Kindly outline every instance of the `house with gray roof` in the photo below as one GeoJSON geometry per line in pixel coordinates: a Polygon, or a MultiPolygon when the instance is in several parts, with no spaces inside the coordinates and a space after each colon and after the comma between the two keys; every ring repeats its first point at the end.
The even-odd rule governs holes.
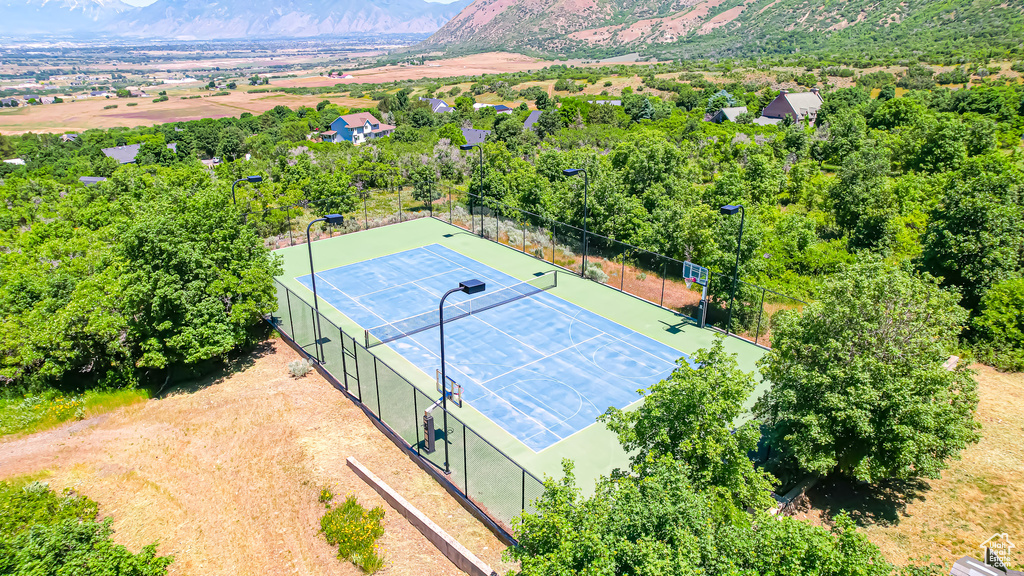
{"type": "Polygon", "coordinates": [[[101,177],[95,177],[83,176],[78,179],[82,183],[86,186],[91,186],[96,184],[100,182],[103,182],[107,180],[107,178],[101,177]]]}
{"type": "Polygon", "coordinates": [[[713,115],[708,115],[704,120],[716,123],[721,123],[726,121],[735,122],[740,115],[748,113],[748,109],[744,106],[737,107],[726,107],[721,109],[713,115]]]}
{"type": "Polygon", "coordinates": [[[538,121],[540,117],[542,112],[538,110],[531,112],[524,122],[524,130],[535,130],[535,126],[538,121]]]}
{"type": "MultiPolygon", "coordinates": [[[[102,153],[108,157],[116,160],[121,164],[134,163],[141,147],[141,144],[133,144],[129,145],[101,149],[102,153]]],[[[176,143],[167,144],[167,148],[177,153],[176,143]]]]}
{"type": "Polygon", "coordinates": [[[481,130],[469,128],[462,128],[462,132],[467,144],[480,144],[484,142],[486,138],[491,132],[490,130],[481,130]]]}
{"type": "Polygon", "coordinates": [[[418,100],[427,102],[431,112],[438,113],[442,113],[455,110],[455,108],[447,104],[444,100],[433,98],[424,98],[422,97],[418,100]]]}
{"type": "Polygon", "coordinates": [[[796,121],[807,119],[811,122],[815,120],[817,112],[821,107],[823,100],[818,89],[813,87],[810,92],[802,93],[789,93],[788,90],[783,89],[778,97],[762,109],[761,117],[782,120],[787,116],[791,116],[796,121]]]}

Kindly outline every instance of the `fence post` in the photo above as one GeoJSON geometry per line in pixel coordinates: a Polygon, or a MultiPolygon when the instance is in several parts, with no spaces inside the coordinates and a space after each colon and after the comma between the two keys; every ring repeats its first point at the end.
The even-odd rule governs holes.
{"type": "Polygon", "coordinates": [[[379,420],[383,420],[381,416],[381,405],[380,400],[379,379],[378,370],[377,366],[378,360],[376,356],[371,354],[374,359],[374,380],[378,411],[377,412],[377,416],[379,420]]]}
{"type": "Polygon", "coordinates": [[[624,273],[625,253],[623,252],[620,256],[622,260],[620,274],[620,292],[624,291],[624,273]]]}
{"type": "MultiPolygon", "coordinates": [[[[466,427],[463,423],[463,448],[464,456],[463,460],[464,482],[464,491],[467,497],[469,496],[468,485],[468,473],[467,454],[466,431],[466,427]]],[[[447,436],[447,430],[446,433],[447,436]]]]}
{"type": "Polygon", "coordinates": [[[453,223],[453,211],[452,200],[451,187],[449,184],[448,189],[449,211],[449,223],[453,223]]]}
{"type": "Polygon", "coordinates": [[[358,358],[358,351],[359,347],[353,337],[353,346],[355,366],[356,371],[357,387],[358,399],[361,405],[362,404],[361,381],[358,358]]]}
{"type": "Polygon", "coordinates": [[[289,319],[289,323],[290,331],[289,336],[294,340],[295,333],[294,330],[294,325],[293,316],[290,303],[290,295],[291,291],[287,288],[285,288],[286,292],[286,299],[288,311],[289,319]]]}
{"type": "Polygon", "coordinates": [[[522,251],[525,255],[526,251],[526,223],[524,219],[523,226],[523,233],[522,237],[523,245],[522,251]]]}
{"type": "Polygon", "coordinates": [[[344,386],[347,391],[349,388],[347,380],[347,367],[344,336],[344,332],[339,328],[339,341],[341,345],[342,349],[342,353],[341,357],[342,361],[342,370],[343,376],[342,381],[344,386]]]}
{"type": "Polygon", "coordinates": [[[414,403],[414,417],[413,419],[415,423],[416,433],[416,448],[417,454],[421,455],[420,446],[420,418],[418,410],[417,390],[415,387],[411,387],[414,403]]]}
{"type": "Polygon", "coordinates": [[[398,206],[399,222],[402,222],[402,208],[401,193],[400,189],[397,190],[398,198],[398,206]]]}
{"type": "Polygon", "coordinates": [[[664,298],[666,278],[667,272],[667,260],[663,260],[663,271],[662,275],[663,281],[660,306],[664,307],[664,298]]]}
{"type": "Polygon", "coordinates": [[[290,244],[292,246],[294,246],[294,241],[292,233],[292,228],[290,218],[290,209],[286,210],[286,214],[288,225],[288,229],[290,244]]]}
{"type": "Polygon", "coordinates": [[[761,303],[755,335],[755,344],[757,344],[759,337],[761,322],[763,314],[764,300],[765,298],[766,288],[762,288],[762,294],[761,303]]]}
{"type": "Polygon", "coordinates": [[[367,204],[367,194],[363,194],[364,216],[364,230],[368,229],[368,225],[367,204]]]}
{"type": "Polygon", "coordinates": [[[526,498],[525,491],[526,477],[526,473],[525,468],[521,468],[522,475],[521,494],[521,510],[525,513],[525,504],[526,498]]]}

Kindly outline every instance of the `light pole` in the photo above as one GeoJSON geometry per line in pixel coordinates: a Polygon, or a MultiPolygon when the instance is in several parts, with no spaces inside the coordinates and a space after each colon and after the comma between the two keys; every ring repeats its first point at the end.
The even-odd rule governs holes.
{"type": "Polygon", "coordinates": [[[734,278],[731,291],[730,301],[727,325],[727,334],[731,332],[731,320],[735,295],[738,281],[738,268],[742,238],[743,227],[745,216],[745,211],[743,205],[725,205],[720,208],[721,215],[733,215],[738,211],[741,215],[741,221],[739,230],[737,243],[736,262],[734,270],[734,278]]]}
{"type": "Polygon", "coordinates": [[[232,195],[233,205],[237,205],[236,201],[235,192],[235,187],[237,183],[245,181],[252,183],[257,183],[262,182],[263,178],[261,175],[254,175],[235,180],[232,185],[232,195]]]}
{"type": "Polygon", "coordinates": [[[312,220],[307,227],[307,246],[309,257],[312,289],[314,302],[314,307],[316,319],[315,351],[317,351],[317,358],[318,362],[323,363],[323,355],[321,337],[320,316],[318,308],[318,304],[315,280],[315,272],[311,247],[310,229],[314,223],[323,221],[329,224],[343,224],[343,216],[339,214],[329,214],[329,215],[312,220]]]}
{"type": "Polygon", "coordinates": [[[449,459],[447,413],[446,403],[447,393],[447,387],[444,339],[444,323],[443,308],[445,300],[448,296],[456,292],[464,292],[469,295],[475,294],[484,291],[486,286],[485,283],[477,279],[472,279],[460,282],[459,287],[448,290],[441,298],[439,306],[440,352],[443,423],[445,434],[445,474],[450,474],[449,459]]]}
{"type": "Polygon", "coordinates": [[[588,182],[588,175],[586,169],[580,168],[578,169],[566,169],[562,171],[565,176],[574,176],[581,172],[584,174],[584,180],[585,184],[584,189],[583,232],[583,256],[581,272],[581,277],[585,277],[586,269],[586,264],[588,248],[587,243],[587,224],[588,208],[587,204],[588,182]]]}

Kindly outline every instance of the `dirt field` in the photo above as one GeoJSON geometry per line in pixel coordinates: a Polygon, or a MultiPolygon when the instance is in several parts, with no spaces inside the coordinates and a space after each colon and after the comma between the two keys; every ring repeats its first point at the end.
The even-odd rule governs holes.
{"type": "Polygon", "coordinates": [[[996,533],[1007,533],[1010,540],[1019,544],[1008,564],[1019,569],[1024,565],[1024,554],[1019,543],[1024,537],[1024,449],[1020,440],[1024,432],[1024,374],[1001,373],[985,366],[977,366],[980,400],[977,419],[982,425],[982,441],[964,451],[961,460],[952,462],[940,479],[900,484],[869,491],[846,484],[824,483],[809,494],[813,508],[806,516],[819,523],[831,513],[844,509],[858,511],[852,514],[863,527],[869,538],[879,546],[890,561],[901,565],[915,558],[920,564],[926,556],[933,562],[943,564],[947,573],[953,561],[967,554],[980,557],[983,552],[979,545],[996,533]]]}
{"type": "Polygon", "coordinates": [[[194,91],[189,93],[169,92],[170,98],[167,102],[154,103],[151,98],[113,99],[92,99],[46,105],[20,107],[0,110],[0,133],[17,134],[28,132],[56,132],[81,131],[92,128],[102,128],[148,126],[160,123],[238,116],[244,112],[259,114],[280,105],[295,108],[304,105],[312,107],[326,98],[344,107],[363,107],[374,104],[370,101],[320,95],[316,96],[301,96],[277,93],[252,93],[237,91],[229,95],[181,100],[180,95],[198,93],[194,91]],[[117,103],[117,108],[107,110],[103,107],[117,103]],[[126,105],[130,102],[139,104],[131,108],[126,105]]]}
{"type": "Polygon", "coordinates": [[[44,472],[52,488],[71,488],[99,502],[101,514],[113,518],[116,540],[134,550],[159,539],[158,553],[176,555],[169,573],[197,575],[280,574],[360,574],[353,565],[338,560],[318,531],[323,508],[317,501],[320,486],[330,486],[340,497],[353,492],[367,506],[384,505],[386,530],[380,541],[388,564],[382,575],[449,575],[462,573],[345,466],[345,458],[354,456],[500,573],[512,567],[500,562],[501,543],[372,425],[364,414],[314,372],[299,380],[289,377],[286,364],[299,356],[279,340],[269,341],[223,376],[198,386],[89,420],[23,438],[0,441],[0,478],[44,472]]]}

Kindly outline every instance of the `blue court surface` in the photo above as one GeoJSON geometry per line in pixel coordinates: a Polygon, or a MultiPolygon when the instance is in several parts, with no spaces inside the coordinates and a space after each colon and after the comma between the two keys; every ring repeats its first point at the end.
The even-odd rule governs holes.
{"type": "MultiPolygon", "coordinates": [[[[446,300],[445,334],[447,375],[463,386],[463,400],[537,453],[594,423],[597,416],[611,406],[623,408],[639,399],[637,392],[668,376],[683,353],[547,292],[543,291],[448,322],[448,305],[482,297],[455,293],[446,300]]],[[[415,315],[435,315],[441,295],[461,281],[474,278],[485,281],[487,294],[524,282],[438,244],[434,244],[316,273],[318,296],[364,328],[386,330],[415,315]]],[[[386,344],[434,379],[439,363],[439,329],[435,326],[386,344]]],[[[310,275],[296,279],[309,288],[310,275]]]]}

